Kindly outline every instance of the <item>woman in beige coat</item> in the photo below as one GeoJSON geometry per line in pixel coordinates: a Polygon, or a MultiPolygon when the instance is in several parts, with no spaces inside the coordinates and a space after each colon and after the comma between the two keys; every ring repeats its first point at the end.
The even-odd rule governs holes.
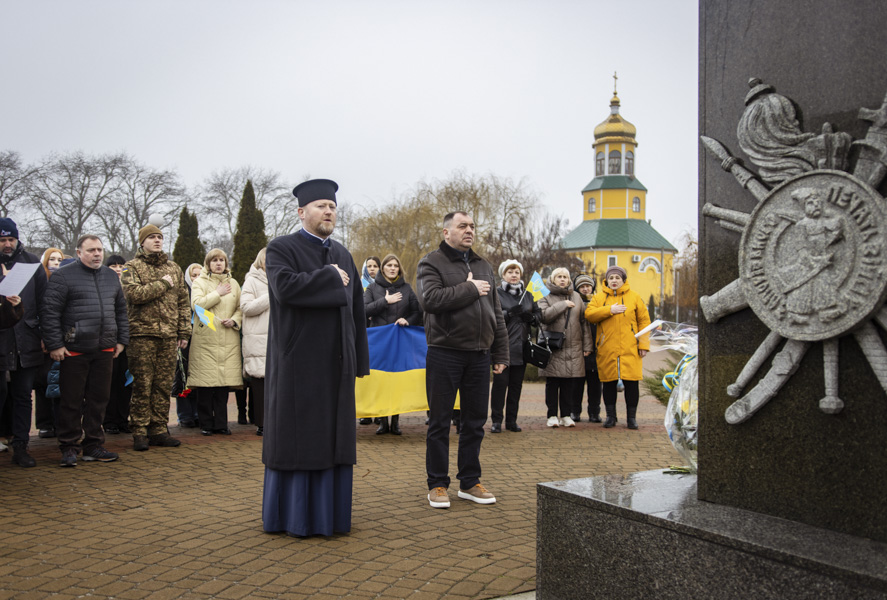
{"type": "Polygon", "coordinates": [[[240,335],[242,316],[240,305],[241,288],[231,275],[226,254],[220,249],[216,248],[207,253],[202,274],[193,282],[191,301],[193,310],[197,311],[198,307],[212,314],[211,327],[195,315],[190,349],[188,383],[197,393],[199,421],[203,435],[220,434],[231,435],[227,423],[227,407],[229,388],[243,386],[240,335]]]}
{"type": "Polygon", "coordinates": [[[254,412],[254,419],[257,426],[256,435],[263,435],[265,365],[270,308],[268,285],[265,264],[266,249],[262,248],[259,252],[245,279],[240,301],[240,306],[243,314],[242,347],[244,376],[249,378],[250,396],[254,412]]]}
{"type": "Polygon", "coordinates": [[[575,423],[571,417],[575,386],[580,379],[585,377],[585,357],[591,353],[594,347],[589,328],[582,312],[583,302],[578,293],[574,291],[568,270],[564,268],[557,268],[552,273],[547,284],[550,294],[537,302],[542,314],[541,336],[545,336],[550,332],[564,332],[564,340],[562,348],[552,352],[551,360],[545,369],[540,370],[540,374],[546,377],[545,394],[549,427],[574,427],[575,423]]]}

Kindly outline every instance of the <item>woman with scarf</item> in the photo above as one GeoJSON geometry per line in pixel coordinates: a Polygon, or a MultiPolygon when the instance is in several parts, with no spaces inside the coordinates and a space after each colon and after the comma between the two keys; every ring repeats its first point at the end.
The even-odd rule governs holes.
{"type": "MultiPolygon", "coordinates": [[[[403,271],[399,258],[393,254],[387,254],[381,262],[382,266],[372,285],[368,286],[364,294],[365,311],[372,327],[387,325],[394,323],[400,326],[422,325],[423,315],[416,296],[411,287],[405,280],[403,271]]],[[[403,434],[399,428],[399,415],[392,415],[390,427],[388,417],[381,417],[377,434],[390,433],[396,435],[403,434]]]]}
{"type": "MultiPolygon", "coordinates": [[[[361,270],[362,281],[365,291],[371,287],[381,268],[381,260],[375,256],[370,256],[365,261],[361,270]]],[[[372,424],[375,420],[371,418],[360,418],[358,422],[362,425],[372,424]]],[[[370,317],[367,315],[367,327],[372,326],[370,317]]],[[[381,424],[381,419],[375,419],[376,424],[381,424]]]]}
{"type": "Polygon", "coordinates": [[[649,350],[649,336],[635,337],[638,332],[650,324],[649,314],[643,299],[628,286],[626,270],[615,265],[608,268],[603,281],[604,289],[594,295],[585,312],[586,320],[597,324],[597,361],[599,377],[602,383],[604,402],[607,416],[604,427],[611,428],[617,423],[616,403],[618,380],[623,381],[626,406],[627,428],[637,430],[636,412],[639,400],[639,381],[642,377],[642,360],[649,350]]]}
{"type": "MultiPolygon", "coordinates": [[[[198,426],[199,420],[197,405],[197,395],[195,391],[190,389],[188,379],[190,346],[179,350],[182,358],[181,362],[177,361],[175,382],[173,394],[176,398],[176,409],[179,426],[183,428],[194,428],[198,426]]],[[[193,295],[193,283],[200,275],[203,269],[202,265],[198,263],[191,263],[184,272],[184,280],[188,288],[189,296],[193,295]]]]}
{"type": "Polygon", "coordinates": [[[514,259],[507,259],[499,265],[498,274],[502,281],[497,291],[504,316],[509,339],[510,363],[507,369],[499,374],[494,374],[491,395],[491,433],[501,433],[504,407],[505,429],[514,432],[520,432],[521,428],[517,424],[519,403],[526,366],[523,360],[523,343],[529,337],[530,328],[538,319],[538,309],[531,294],[527,292],[521,279],[523,272],[522,264],[514,259]]]}
{"type": "Polygon", "coordinates": [[[202,310],[213,314],[212,328],[195,315],[194,320],[188,371],[188,385],[197,392],[197,402],[201,433],[205,435],[219,434],[231,435],[227,420],[227,408],[229,388],[243,386],[240,330],[243,318],[240,306],[241,287],[231,275],[227,255],[220,249],[216,248],[207,253],[201,274],[192,284],[191,304],[194,311],[202,310]]]}
{"type": "Polygon", "coordinates": [[[541,334],[551,342],[551,338],[558,338],[562,340],[561,347],[553,350],[549,365],[544,369],[540,370],[540,374],[546,377],[545,393],[548,419],[547,426],[554,428],[559,426],[574,427],[575,423],[570,415],[572,411],[575,394],[574,390],[579,378],[585,378],[585,357],[592,353],[593,345],[588,324],[581,314],[582,300],[578,292],[574,291],[568,270],[564,268],[557,268],[552,273],[547,283],[550,294],[537,302],[542,314],[541,334]]]}

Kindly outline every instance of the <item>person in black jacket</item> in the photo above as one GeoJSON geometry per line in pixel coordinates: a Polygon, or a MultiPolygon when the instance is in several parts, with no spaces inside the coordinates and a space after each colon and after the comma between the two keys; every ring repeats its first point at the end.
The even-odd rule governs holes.
{"type": "Polygon", "coordinates": [[[527,292],[521,280],[523,267],[517,260],[510,259],[501,263],[498,269],[498,274],[502,281],[497,291],[508,332],[510,363],[505,372],[494,375],[491,396],[491,433],[501,433],[504,407],[506,430],[520,433],[521,429],[517,424],[518,408],[526,366],[523,360],[523,343],[528,338],[531,325],[538,320],[538,308],[533,300],[533,296],[527,292]]]}
{"type": "Polygon", "coordinates": [[[448,472],[449,430],[457,392],[460,398],[461,420],[458,455],[459,498],[482,504],[496,503],[496,497],[480,483],[481,469],[479,456],[489,404],[489,373],[492,364],[494,374],[502,373],[509,364],[508,336],[498,297],[494,290],[494,273],[489,264],[472,250],[475,232],[475,223],[467,213],[460,211],[447,214],[443,222],[444,240],[439,247],[422,258],[418,265],[417,296],[423,309],[427,346],[426,367],[429,395],[430,420],[426,441],[426,466],[429,505],[434,508],[448,508],[450,504],[447,489],[451,481],[448,472]]]}
{"type": "MultiPolygon", "coordinates": [[[[105,433],[114,434],[122,433],[131,434],[128,424],[132,391],[131,379],[127,384],[128,360],[126,349],[114,359],[109,400],[106,408],[103,428],[105,433]]],[[[117,274],[118,280],[122,274],[126,260],[121,255],[110,255],[104,264],[117,274]]]]}
{"type": "Polygon", "coordinates": [[[100,239],[93,235],[83,235],[77,242],[77,261],[59,268],[49,282],[44,303],[43,337],[51,357],[60,362],[60,386],[61,392],[57,428],[57,436],[62,454],[61,467],[74,467],[82,445],[84,461],[108,462],[118,459],[117,454],[104,449],[104,432],[102,426],[105,410],[109,400],[113,362],[129,342],[129,327],[124,293],[117,274],[103,264],[103,247],[100,239]]]}
{"type": "MultiPolygon", "coordinates": [[[[43,301],[47,283],[45,272],[42,268],[38,268],[20,293],[24,314],[23,318],[12,328],[0,331],[0,370],[9,371],[8,397],[12,410],[12,430],[13,462],[24,468],[34,467],[36,462],[28,451],[32,412],[31,400],[35,377],[43,362],[43,352],[40,336],[40,329],[43,301]]],[[[0,265],[10,270],[20,263],[40,263],[38,257],[24,250],[15,221],[9,218],[0,218],[0,265]]]]}
{"type": "MultiPolygon", "coordinates": [[[[401,326],[416,326],[422,324],[422,312],[417,298],[410,285],[405,280],[400,260],[393,254],[389,254],[381,261],[382,266],[374,281],[375,285],[368,286],[364,293],[365,312],[371,327],[387,325],[394,323],[401,326]]],[[[390,428],[387,417],[381,417],[377,434],[391,433],[397,435],[403,434],[399,428],[399,415],[392,415],[390,428]]]]}

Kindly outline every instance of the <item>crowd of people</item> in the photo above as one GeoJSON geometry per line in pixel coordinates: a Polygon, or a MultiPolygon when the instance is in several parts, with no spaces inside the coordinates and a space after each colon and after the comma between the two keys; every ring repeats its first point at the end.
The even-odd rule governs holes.
{"type": "MultiPolygon", "coordinates": [[[[9,438],[14,463],[27,468],[36,463],[27,450],[34,390],[34,417],[40,438],[58,437],[62,466],[75,466],[79,460],[114,461],[118,456],[104,448],[105,434],[132,434],[134,450],[144,451],[153,446],[175,447],[181,443],[168,432],[170,395],[175,397],[179,427],[199,427],[203,435],[231,435],[228,420],[229,393],[235,392],[239,424],[255,424],[257,436],[264,435],[266,358],[271,303],[265,249],[260,250],[242,285],[232,277],[228,256],[220,249],[211,249],[202,264],[191,264],[184,272],[163,253],[163,232],[149,224],[139,231],[139,250],[130,262],[115,254],[105,258],[100,238],[87,235],[77,242],[76,257],[66,257],[61,248],[46,248],[37,270],[18,295],[0,299],[0,366],[5,372],[4,409],[0,414],[0,436],[9,438]]],[[[499,314],[507,342],[507,364],[484,379],[483,414],[450,409],[446,418],[466,439],[483,437],[480,429],[488,420],[490,433],[521,432],[518,416],[525,371],[524,348],[534,332],[551,351],[551,361],[538,372],[544,377],[548,427],[573,427],[582,419],[584,398],[588,422],[616,426],[617,385],[625,390],[627,427],[635,430],[642,359],[649,347],[634,335],[651,322],[644,303],[629,287],[625,270],[615,265],[606,270],[600,291],[594,277],[555,268],[546,282],[550,293],[536,302],[526,288],[523,265],[513,258],[500,263],[491,305],[499,314]],[[602,393],[606,419],[600,418],[602,393]]],[[[400,259],[392,254],[367,257],[362,268],[364,318],[368,328],[390,325],[431,327],[429,339],[434,338],[436,317],[429,311],[429,290],[422,299],[408,282],[400,259]]],[[[4,276],[15,264],[39,262],[21,243],[14,221],[0,218],[0,260],[4,276]]],[[[397,413],[359,420],[360,425],[377,424],[376,434],[402,434],[397,413]]],[[[459,293],[490,295],[469,270],[469,286],[459,293]]],[[[428,410],[429,440],[441,438],[442,422],[435,424],[428,410]]],[[[450,321],[440,335],[455,340],[464,334],[450,321]]],[[[439,381],[431,373],[426,388],[429,402],[439,381]]],[[[446,257],[448,261],[471,263],[467,253],[446,257]]],[[[460,304],[455,295],[442,300],[447,307],[460,304]]],[[[429,360],[438,349],[429,343],[429,360]]]]}

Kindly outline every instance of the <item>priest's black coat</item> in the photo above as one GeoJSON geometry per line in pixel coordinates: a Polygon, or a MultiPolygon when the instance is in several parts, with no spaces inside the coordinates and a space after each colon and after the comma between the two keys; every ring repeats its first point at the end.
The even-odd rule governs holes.
{"type": "Polygon", "coordinates": [[[273,239],[267,247],[266,258],[270,303],[270,315],[266,364],[265,411],[263,446],[263,462],[267,467],[277,470],[324,470],[334,465],[356,464],[355,377],[369,375],[369,357],[361,280],[351,255],[342,245],[332,240],[328,248],[297,233],[273,239]],[[334,263],[349,274],[349,284],[345,287],[334,263]]]}

